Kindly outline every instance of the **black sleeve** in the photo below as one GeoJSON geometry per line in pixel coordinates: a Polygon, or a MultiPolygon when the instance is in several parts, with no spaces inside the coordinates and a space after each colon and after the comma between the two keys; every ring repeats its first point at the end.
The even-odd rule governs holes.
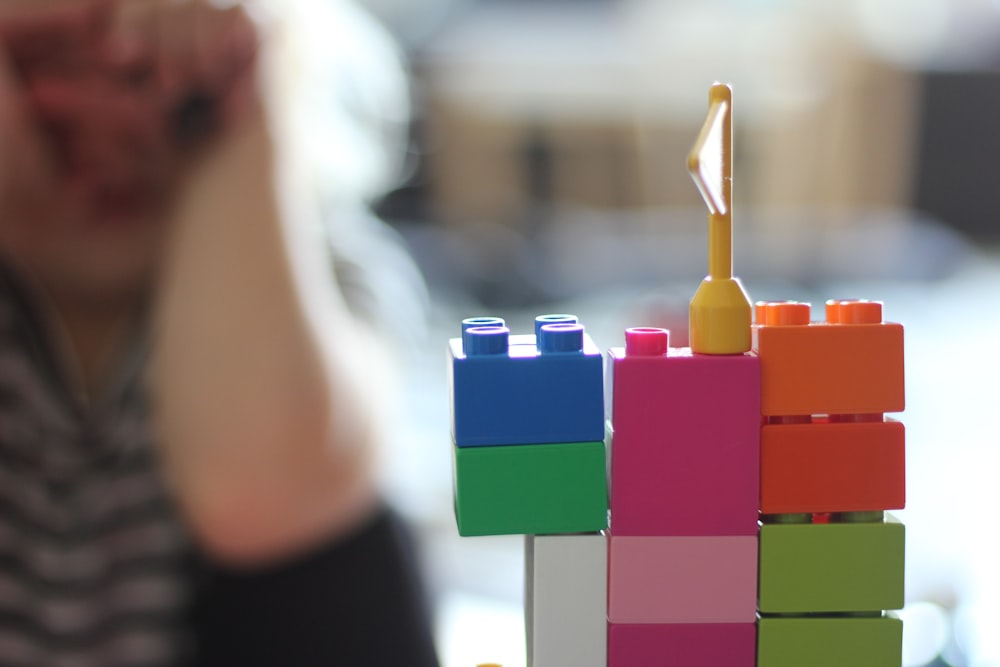
{"type": "Polygon", "coordinates": [[[430,629],[429,615],[413,556],[412,540],[401,520],[386,509],[352,535],[281,568],[249,573],[209,568],[194,609],[194,628],[198,652],[197,667],[335,667],[339,666],[362,667],[434,667],[438,665],[430,629]]]}

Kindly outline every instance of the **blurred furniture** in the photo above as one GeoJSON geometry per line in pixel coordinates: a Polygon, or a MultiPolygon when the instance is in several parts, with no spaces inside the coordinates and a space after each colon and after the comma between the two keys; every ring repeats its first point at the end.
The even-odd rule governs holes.
{"type": "Polygon", "coordinates": [[[1000,154],[1000,134],[997,130],[997,120],[1000,116],[1000,72],[994,69],[973,70],[941,70],[924,72],[922,79],[922,119],[919,130],[915,201],[917,207],[934,214],[963,232],[977,239],[995,242],[1000,241],[1000,227],[996,220],[993,197],[1000,175],[1000,169],[997,165],[1000,154]]]}
{"type": "MultiPolygon", "coordinates": [[[[707,104],[703,91],[713,79],[733,82],[739,111],[735,198],[740,206],[850,210],[899,207],[910,202],[916,91],[913,74],[868,56],[812,8],[743,9],[731,2],[723,13],[712,5],[692,7],[683,3],[634,1],[630,3],[508,3],[478,6],[456,19],[422,55],[419,70],[426,78],[429,166],[436,213],[449,224],[498,223],[529,233],[548,223],[552,208],[641,209],[701,205],[683,160],[696,135],[707,104]]],[[[849,224],[850,216],[830,216],[838,224],[849,224]]]]}

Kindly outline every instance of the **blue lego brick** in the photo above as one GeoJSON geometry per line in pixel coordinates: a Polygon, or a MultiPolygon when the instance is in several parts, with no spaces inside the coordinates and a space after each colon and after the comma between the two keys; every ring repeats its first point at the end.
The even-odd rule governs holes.
{"type": "Polygon", "coordinates": [[[458,447],[600,441],[604,436],[603,363],[601,352],[580,325],[570,321],[546,324],[544,315],[537,327],[539,335],[511,335],[504,326],[466,328],[462,338],[449,341],[449,380],[453,437],[458,447]]]}

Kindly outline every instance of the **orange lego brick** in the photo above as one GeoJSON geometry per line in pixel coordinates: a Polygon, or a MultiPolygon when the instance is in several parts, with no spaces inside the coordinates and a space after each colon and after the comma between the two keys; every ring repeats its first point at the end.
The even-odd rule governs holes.
{"type": "Polygon", "coordinates": [[[892,420],[874,422],[832,423],[827,419],[815,419],[812,423],[768,424],[761,428],[760,510],[766,514],[849,512],[901,509],[905,506],[905,431],[902,423],[892,420]]]}
{"type": "Polygon", "coordinates": [[[809,323],[809,304],[788,302],[757,304],[752,346],[761,359],[762,414],[766,416],[877,414],[902,411],[904,407],[903,330],[902,325],[882,322],[881,303],[866,301],[841,301],[827,303],[827,322],[809,323]]]}

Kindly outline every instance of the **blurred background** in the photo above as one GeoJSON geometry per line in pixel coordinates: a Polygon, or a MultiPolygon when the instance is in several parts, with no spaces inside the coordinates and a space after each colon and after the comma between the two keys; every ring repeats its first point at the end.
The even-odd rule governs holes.
{"type": "Polygon", "coordinates": [[[385,459],[386,486],[416,526],[435,602],[441,651],[446,667],[498,661],[509,667],[524,665],[522,616],[522,537],[458,539],[452,512],[444,347],[465,316],[498,315],[525,332],[536,313],[577,313],[601,348],[620,345],[627,326],[667,326],[677,342],[685,337],[687,302],[706,270],[706,212],[685,170],[685,157],[706,114],[708,87],[715,79],[733,84],[735,143],[735,267],[753,299],[799,299],[820,306],[827,297],[884,299],[886,319],[906,325],[908,466],[907,546],[906,665],[1000,667],[1000,568],[992,524],[1000,480],[1000,435],[993,419],[1000,396],[1000,287],[1000,231],[994,203],[1000,184],[1000,0],[701,0],[358,0],[394,33],[409,57],[415,106],[406,182],[380,204],[380,213],[404,235],[425,274],[431,291],[432,319],[429,337],[409,362],[395,442],[385,459]]]}

